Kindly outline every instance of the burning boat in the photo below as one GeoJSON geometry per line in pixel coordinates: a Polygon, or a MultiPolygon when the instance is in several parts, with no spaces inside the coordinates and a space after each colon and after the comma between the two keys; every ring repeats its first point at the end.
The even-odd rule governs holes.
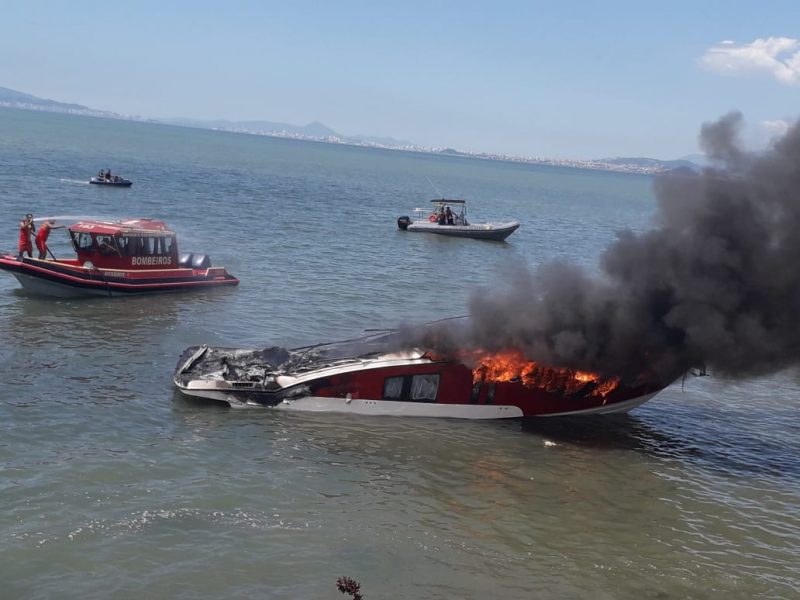
{"type": "Polygon", "coordinates": [[[579,371],[546,367],[527,360],[518,352],[490,354],[482,351],[464,352],[455,357],[441,357],[420,348],[392,349],[385,335],[355,341],[292,349],[273,347],[262,349],[238,349],[203,346],[187,348],[179,359],[173,379],[176,386],[184,395],[220,401],[233,406],[266,406],[283,410],[407,416],[488,419],[616,413],[626,412],[644,403],[664,388],[667,384],[643,380],[632,383],[579,371]]]}
{"type": "Polygon", "coordinates": [[[203,254],[179,254],[176,234],[168,229],[164,222],[150,219],[132,219],[120,221],[83,220],[65,227],[77,258],[44,258],[7,255],[0,256],[0,268],[13,274],[25,290],[42,295],[61,297],[113,296],[201,289],[224,286],[236,285],[240,282],[223,267],[212,267],[210,256],[203,254]]]}

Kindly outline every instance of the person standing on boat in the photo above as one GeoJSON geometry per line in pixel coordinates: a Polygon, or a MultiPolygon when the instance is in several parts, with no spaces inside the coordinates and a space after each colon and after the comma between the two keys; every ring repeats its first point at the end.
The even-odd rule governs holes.
{"type": "Polygon", "coordinates": [[[454,225],[454,216],[452,212],[450,207],[448,206],[445,210],[445,220],[447,225],[454,225]]]}
{"type": "Polygon", "coordinates": [[[45,259],[47,252],[47,240],[51,230],[58,227],[54,227],[55,221],[53,220],[48,220],[43,223],[35,237],[35,244],[39,254],[38,259],[45,259]]]}
{"type": "Polygon", "coordinates": [[[22,260],[24,252],[27,252],[28,256],[32,258],[32,244],[31,237],[35,230],[35,226],[33,222],[33,214],[28,213],[20,223],[19,229],[18,252],[18,258],[22,260]]]}

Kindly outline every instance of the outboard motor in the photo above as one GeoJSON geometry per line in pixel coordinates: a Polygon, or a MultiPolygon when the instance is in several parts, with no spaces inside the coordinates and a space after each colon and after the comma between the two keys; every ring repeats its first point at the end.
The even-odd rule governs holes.
{"type": "Polygon", "coordinates": [[[399,229],[403,230],[407,230],[408,227],[411,223],[412,222],[409,216],[402,216],[398,218],[397,223],[399,229]]]}
{"type": "Polygon", "coordinates": [[[178,264],[180,268],[191,268],[192,264],[193,254],[191,253],[180,253],[178,264]]]}
{"type": "Polygon", "coordinates": [[[206,269],[211,267],[211,260],[209,256],[204,254],[193,254],[191,265],[193,269],[206,269]]]}

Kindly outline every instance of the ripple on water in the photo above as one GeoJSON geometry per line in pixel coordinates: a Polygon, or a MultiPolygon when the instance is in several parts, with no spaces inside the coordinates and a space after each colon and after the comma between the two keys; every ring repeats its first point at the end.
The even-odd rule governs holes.
{"type": "MultiPolygon", "coordinates": [[[[206,294],[81,301],[46,301],[25,295],[11,277],[0,278],[0,453],[4,523],[0,531],[0,571],[5,597],[323,598],[336,596],[335,578],[345,574],[361,581],[367,598],[641,598],[792,597],[800,594],[796,563],[800,552],[798,375],[791,373],[741,383],[701,377],[673,386],[626,418],[492,423],[286,414],[268,410],[227,410],[213,404],[186,401],[174,392],[169,376],[183,348],[196,344],[294,346],[357,335],[363,330],[463,314],[471,293],[500,293],[497,276],[560,256],[592,267],[618,228],[645,229],[655,206],[648,178],[331,146],[96,119],[1,111],[0,175],[4,213],[163,217],[178,233],[182,250],[204,252],[242,278],[239,287],[206,294]],[[471,242],[398,232],[395,218],[428,201],[428,177],[448,195],[468,197],[472,218],[520,219],[523,227],[505,244],[471,242]],[[131,190],[98,190],[82,183],[88,164],[114,168],[136,180],[131,190]]],[[[14,219],[9,219],[0,239],[15,240],[14,219]]],[[[54,237],[55,252],[70,250],[54,237]]]]}

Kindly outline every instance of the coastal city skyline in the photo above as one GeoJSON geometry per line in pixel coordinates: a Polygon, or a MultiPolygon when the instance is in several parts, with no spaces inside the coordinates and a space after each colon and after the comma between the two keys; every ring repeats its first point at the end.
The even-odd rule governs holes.
{"type": "Polygon", "coordinates": [[[615,156],[643,156],[669,160],[696,153],[700,125],[732,110],[742,111],[748,124],[744,134],[746,145],[759,149],[796,120],[800,82],[800,42],[786,26],[800,11],[792,2],[771,3],[769,12],[744,3],[708,2],[699,7],[679,0],[665,11],[631,2],[613,2],[595,6],[503,2],[490,8],[473,3],[414,3],[380,6],[362,2],[281,4],[241,2],[228,5],[141,2],[124,8],[88,1],[63,4],[10,1],[0,8],[0,47],[11,59],[0,64],[0,85],[37,96],[161,122],[172,119],[322,123],[346,137],[390,138],[429,148],[453,148],[465,153],[584,161],[615,156]],[[109,14],[122,27],[97,27],[97,18],[109,14]]]}
{"type": "Polygon", "coordinates": [[[165,125],[213,130],[225,133],[252,135],[334,144],[339,144],[400,151],[436,154],[539,165],[645,174],[656,174],[682,168],[695,169],[708,163],[704,155],[693,155],[672,160],[660,160],[647,157],[609,157],[587,160],[524,156],[479,152],[466,152],[451,148],[423,146],[406,141],[366,136],[351,137],[342,135],[317,122],[301,126],[291,124],[262,121],[237,122],[216,120],[206,121],[186,119],[170,119],[166,120],[150,119],[94,109],[81,105],[40,98],[0,86],[0,108],[6,108],[59,113],[87,117],[136,121],[165,125]]]}

